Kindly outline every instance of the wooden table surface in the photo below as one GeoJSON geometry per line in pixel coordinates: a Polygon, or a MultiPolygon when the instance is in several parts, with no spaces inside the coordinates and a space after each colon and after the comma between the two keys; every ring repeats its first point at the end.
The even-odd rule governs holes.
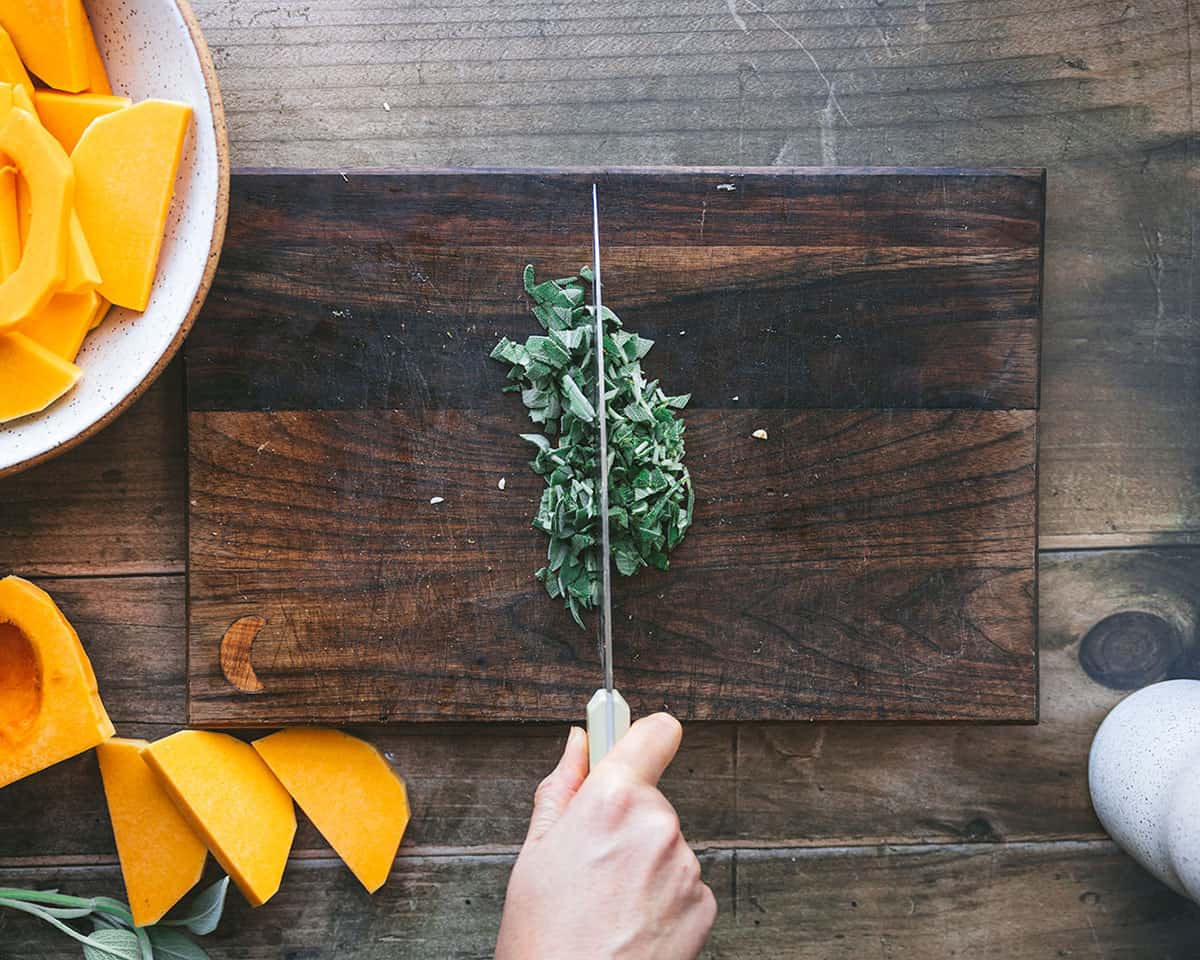
{"type": "MultiPolygon", "coordinates": [[[[236,166],[356,168],[369,165],[746,164],[914,164],[1043,166],[1049,168],[1041,447],[1040,726],[692,725],[665,786],[703,858],[722,911],[707,956],[803,958],[1185,958],[1200,940],[1200,911],[1146,876],[1104,837],[1087,803],[1086,752],[1097,722],[1125,691],[1168,676],[1199,676],[1200,544],[1200,326],[1195,313],[1197,169],[1191,50],[1200,22],[1185,0],[906,2],[899,0],[558,0],[375,3],[370,0],[201,0],[195,5],[219,66],[236,166]]],[[[419,725],[374,732],[408,777],[416,814],[390,883],[371,900],[305,825],[279,897],[253,913],[237,899],[210,947],[214,958],[487,957],[509,867],[524,828],[533,788],[558,753],[563,726],[419,725]]],[[[184,723],[184,427],[181,371],[175,365],[133,410],[103,434],[59,460],[0,484],[0,569],[33,577],[58,598],[88,645],[113,718],[124,735],[159,736],[184,723]]],[[[0,792],[0,883],[113,893],[121,884],[93,757],[86,755],[0,792]]],[[[77,949],[20,918],[0,916],[0,959],[77,957],[77,949]]]]}

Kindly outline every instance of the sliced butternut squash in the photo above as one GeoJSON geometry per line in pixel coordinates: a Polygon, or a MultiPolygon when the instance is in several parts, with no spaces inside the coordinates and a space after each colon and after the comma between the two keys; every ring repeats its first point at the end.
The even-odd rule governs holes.
{"type": "Polygon", "coordinates": [[[10,109],[0,122],[0,153],[9,157],[29,187],[31,215],[28,232],[18,267],[0,283],[0,332],[6,331],[46,304],[56,288],[61,286],[66,276],[67,249],[74,191],[74,176],[71,164],[61,147],[33,116],[21,109],[10,109]]]}
{"type": "Polygon", "coordinates": [[[97,288],[102,281],[98,266],[93,256],[77,212],[72,210],[70,218],[65,277],[61,288],[63,292],[76,293],[97,288]]]}
{"type": "Polygon", "coordinates": [[[106,317],[111,304],[101,296],[97,295],[97,308],[96,312],[89,322],[89,332],[98,328],[106,317]]]}
{"type": "Polygon", "coordinates": [[[45,307],[23,320],[18,331],[45,347],[62,359],[71,362],[75,360],[85,337],[90,329],[96,316],[107,305],[93,289],[79,293],[59,293],[54,295],[45,307]]]}
{"type": "Polygon", "coordinates": [[[225,734],[205,731],[184,730],[151,744],[142,755],[158,776],[177,807],[253,906],[262,906],[278,889],[297,826],[291,797],[251,745],[225,734]]]}
{"type": "Polygon", "coordinates": [[[33,101],[42,124],[53,134],[68,154],[73,150],[84,130],[96,118],[130,106],[130,98],[92,93],[71,94],[48,90],[38,90],[33,92],[33,101]]]}
{"type": "Polygon", "coordinates": [[[4,279],[16,269],[21,257],[21,239],[19,226],[17,193],[18,187],[18,174],[15,167],[5,166],[0,168],[0,280],[4,279]]]}
{"type": "Polygon", "coordinates": [[[377,749],[367,742],[333,729],[295,728],[278,732],[253,742],[253,746],[324,837],[370,893],[378,889],[386,881],[410,816],[406,787],[377,749]]]}
{"type": "Polygon", "coordinates": [[[34,89],[32,81],[8,33],[0,27],[0,81],[21,86],[30,98],[34,95],[34,89]]]}
{"type": "Polygon", "coordinates": [[[204,842],[191,828],[142,756],[142,751],[150,745],[147,741],[113,738],[98,745],[97,754],[106,798],[129,903],[135,925],[142,926],[155,923],[199,881],[208,854],[204,842]]]}
{"type": "MultiPolygon", "coordinates": [[[[64,280],[59,288],[63,292],[74,293],[83,292],[97,287],[101,279],[98,267],[92,254],[76,212],[71,210],[68,232],[64,280]]],[[[18,175],[17,189],[18,225],[22,248],[26,243],[33,212],[33,202],[27,181],[18,175]]]]}
{"type": "Polygon", "coordinates": [[[10,35],[24,65],[49,86],[66,91],[77,92],[87,88],[89,79],[86,34],[89,30],[81,0],[4,0],[0,5],[0,24],[10,35]]]}
{"type": "Polygon", "coordinates": [[[25,87],[19,84],[13,84],[10,92],[12,99],[11,105],[24,110],[37,119],[37,114],[31,94],[27,91],[25,87]]]}
{"type": "Polygon", "coordinates": [[[80,369],[19,331],[0,334],[0,414],[0,423],[40,412],[68,391],[80,377],[80,369]]]}
{"type": "MultiPolygon", "coordinates": [[[[0,788],[13,782],[91,748],[111,736],[113,729],[100,698],[92,668],[75,632],[49,595],[28,581],[10,575],[0,580],[0,788]]],[[[0,391],[0,403],[8,390],[0,391]]],[[[0,382],[9,383],[0,373],[0,382]]]]}
{"type": "Polygon", "coordinates": [[[94,31],[85,10],[84,14],[86,30],[84,36],[85,56],[87,63],[88,77],[87,92],[99,94],[111,94],[112,90],[104,62],[97,45],[95,38],[94,31]]]}
{"type": "Polygon", "coordinates": [[[167,101],[151,100],[96,118],[84,131],[71,156],[76,174],[75,206],[102,278],[98,291],[112,303],[143,311],[149,301],[180,156],[191,115],[190,106],[167,101]]]}

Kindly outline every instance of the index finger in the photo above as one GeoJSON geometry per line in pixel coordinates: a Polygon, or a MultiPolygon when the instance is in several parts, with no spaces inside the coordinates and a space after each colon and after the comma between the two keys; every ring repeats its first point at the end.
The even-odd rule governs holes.
{"type": "Polygon", "coordinates": [[[636,778],[651,786],[655,786],[676,755],[682,736],[681,724],[669,713],[661,712],[641,718],[635,722],[599,765],[612,761],[622,764],[634,773],[636,778]]]}

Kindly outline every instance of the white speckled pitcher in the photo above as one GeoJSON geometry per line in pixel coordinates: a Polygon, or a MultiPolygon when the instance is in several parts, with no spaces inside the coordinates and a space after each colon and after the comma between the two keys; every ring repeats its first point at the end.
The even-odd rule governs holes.
{"type": "Polygon", "coordinates": [[[1115,707],[1101,725],[1092,744],[1089,763],[1089,782],[1093,806],[1103,826],[1114,840],[1144,867],[1176,891],[1200,902],[1200,681],[1182,679],[1162,682],[1140,689],[1115,707]]]}

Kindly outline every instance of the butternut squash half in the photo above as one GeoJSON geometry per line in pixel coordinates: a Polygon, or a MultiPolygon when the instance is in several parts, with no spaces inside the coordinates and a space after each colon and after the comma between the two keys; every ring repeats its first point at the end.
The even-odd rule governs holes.
{"type": "Polygon", "coordinates": [[[73,628],[48,594],[24,579],[12,576],[0,579],[0,788],[95,746],[112,735],[113,727],[102,704],[90,662],[73,628]]]}
{"type": "Polygon", "coordinates": [[[180,157],[191,115],[189,105],[167,101],[149,100],[96,118],[86,127],[70,157],[76,173],[75,207],[102,279],[98,291],[109,301],[138,311],[146,309],[152,288],[180,157]]]}
{"type": "Polygon", "coordinates": [[[294,807],[289,794],[251,746],[229,735],[207,731],[183,730],[150,745],[142,754],[186,819],[253,906],[261,906],[278,890],[296,829],[294,807]]]}
{"type": "Polygon", "coordinates": [[[327,729],[295,728],[277,732],[254,742],[253,746],[324,837],[367,890],[372,893],[385,883],[411,815],[405,785],[373,745],[339,731],[327,729]]]}
{"type": "Polygon", "coordinates": [[[97,746],[97,756],[129,903],[135,924],[141,926],[157,922],[200,878],[208,854],[204,842],[190,827],[142,756],[143,750],[150,745],[145,741],[113,738],[97,746]]]}
{"type": "Polygon", "coordinates": [[[74,189],[74,175],[70,161],[58,143],[31,114],[22,109],[10,107],[0,120],[0,152],[10,159],[29,188],[31,216],[20,263],[0,284],[0,333],[13,328],[23,319],[44,305],[66,277],[67,255],[74,189]]]}

